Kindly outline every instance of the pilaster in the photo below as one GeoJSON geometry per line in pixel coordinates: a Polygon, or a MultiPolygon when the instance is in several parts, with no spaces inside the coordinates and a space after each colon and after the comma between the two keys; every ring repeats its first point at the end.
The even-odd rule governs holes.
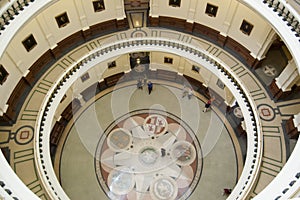
{"type": "Polygon", "coordinates": [[[277,78],[275,78],[276,84],[283,92],[290,91],[291,91],[292,86],[298,81],[300,77],[299,76],[296,64],[294,61],[295,60],[290,60],[285,68],[277,78]]]}

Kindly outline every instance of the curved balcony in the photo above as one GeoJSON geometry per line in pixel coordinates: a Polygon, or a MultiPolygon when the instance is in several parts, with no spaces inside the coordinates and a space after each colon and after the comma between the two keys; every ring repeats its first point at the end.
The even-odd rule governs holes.
{"type": "Polygon", "coordinates": [[[248,135],[247,156],[244,169],[241,176],[230,197],[233,199],[243,199],[250,191],[256,179],[257,172],[259,171],[262,151],[262,136],[260,132],[260,127],[255,105],[254,101],[247,93],[247,89],[244,85],[225,63],[216,58],[206,54],[203,50],[181,42],[168,39],[156,38],[150,38],[147,37],[143,38],[130,39],[104,45],[99,49],[93,51],[69,67],[61,76],[53,87],[49,91],[46,96],[42,105],[36,126],[36,130],[39,130],[39,134],[35,136],[35,148],[39,151],[36,151],[36,161],[39,168],[40,175],[43,179],[44,184],[48,186],[52,198],[59,199],[66,199],[67,197],[57,180],[53,169],[50,154],[50,141],[51,126],[55,112],[61,99],[67,90],[72,85],[74,81],[90,68],[98,63],[115,56],[126,53],[142,50],[168,51],[190,59],[205,67],[224,80],[225,85],[231,89],[245,116],[245,122],[248,135]]]}
{"type": "Polygon", "coordinates": [[[3,198],[8,199],[12,199],[16,200],[21,199],[28,199],[37,200],[39,199],[32,191],[27,188],[24,184],[17,176],[11,168],[7,162],[5,158],[1,152],[0,155],[1,166],[0,175],[0,197],[2,196],[3,198]]]}
{"type": "MultiPolygon", "coordinates": [[[[299,23],[298,14],[287,4],[282,0],[278,1],[274,0],[265,1],[255,0],[242,0],[249,7],[251,7],[266,18],[285,42],[286,43],[296,62],[299,70],[300,59],[297,55],[300,55],[299,40],[299,23]]],[[[300,167],[297,161],[296,153],[300,151],[298,143],[293,153],[288,162],[281,172],[269,186],[259,195],[264,195],[269,198],[271,193],[276,199],[290,197],[299,187],[299,171],[300,167]],[[278,192],[274,195],[274,191],[278,192]],[[291,174],[288,177],[287,174],[291,174]]],[[[45,6],[52,1],[40,1],[38,6],[36,1],[30,5],[31,10],[27,9],[23,11],[22,18],[19,15],[10,20],[10,24],[4,26],[5,28],[1,33],[1,38],[3,42],[0,51],[2,55],[6,47],[14,35],[25,22],[32,17],[35,13],[40,11],[45,6]],[[28,15],[24,12],[28,10],[28,15]]],[[[238,193],[244,194],[244,190],[238,190],[238,193]]],[[[236,194],[236,190],[233,191],[232,198],[236,194]]],[[[89,59],[93,60],[93,56],[89,55],[89,59]]],[[[191,46],[191,53],[195,52],[191,46]]],[[[236,199],[241,198],[237,194],[236,199]]],[[[112,51],[106,48],[107,52],[112,51]]],[[[220,65],[226,69],[226,66],[220,65]]],[[[207,56],[208,61],[211,60],[207,56]]],[[[77,66],[76,66],[73,72],[74,73],[77,66]]],[[[247,96],[247,93],[243,94],[247,96]]],[[[5,176],[2,176],[6,180],[5,176]]],[[[260,198],[261,196],[256,197],[260,198]]],[[[63,83],[64,79],[62,79],[63,83]]]]}
{"type": "MultiPolygon", "coordinates": [[[[273,27],[288,47],[296,63],[298,68],[298,72],[300,73],[300,59],[298,55],[300,55],[300,35],[299,15],[286,1],[280,0],[242,0],[245,4],[255,10],[263,16],[273,27]]],[[[300,145],[298,141],[297,144],[293,152],[288,161],[280,172],[272,182],[259,194],[255,197],[258,199],[274,198],[275,199],[286,199],[292,196],[297,192],[300,187],[299,175],[300,171],[300,165],[298,159],[296,155],[300,153],[300,145]]]]}

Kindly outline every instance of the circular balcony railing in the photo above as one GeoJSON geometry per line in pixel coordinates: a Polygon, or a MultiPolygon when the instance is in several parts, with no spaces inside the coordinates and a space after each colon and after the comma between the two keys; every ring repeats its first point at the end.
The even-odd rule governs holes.
{"type": "Polygon", "coordinates": [[[37,165],[39,169],[39,173],[45,185],[54,199],[64,199],[68,198],[61,187],[57,179],[53,169],[50,154],[50,149],[49,140],[55,112],[62,97],[75,80],[82,74],[94,66],[98,63],[115,56],[135,51],[149,51],[153,50],[158,51],[165,51],[180,55],[196,62],[205,67],[221,78],[227,87],[231,90],[243,112],[247,134],[247,156],[242,174],[232,193],[229,198],[232,199],[242,199],[249,194],[250,190],[256,179],[260,167],[262,150],[262,136],[260,130],[260,124],[256,109],[254,102],[248,94],[247,89],[238,77],[220,60],[210,55],[207,55],[205,51],[189,44],[180,43],[180,42],[167,39],[157,38],[149,38],[145,37],[125,40],[109,44],[104,45],[99,49],[94,50],[72,65],[61,76],[49,91],[46,96],[42,105],[36,126],[38,132],[35,136],[35,153],[37,165]]]}

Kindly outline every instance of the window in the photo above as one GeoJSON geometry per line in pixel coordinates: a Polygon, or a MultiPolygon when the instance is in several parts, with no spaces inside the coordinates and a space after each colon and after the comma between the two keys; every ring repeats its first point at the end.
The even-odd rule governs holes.
{"type": "Polygon", "coordinates": [[[116,61],[113,61],[108,63],[108,68],[111,68],[116,67],[116,61]]]}
{"type": "Polygon", "coordinates": [[[217,12],[218,8],[218,7],[208,3],[207,4],[205,12],[208,16],[212,17],[216,17],[217,12]]]}
{"type": "Polygon", "coordinates": [[[200,67],[193,65],[192,67],[192,71],[199,73],[200,69],[200,67]]]}
{"type": "Polygon", "coordinates": [[[169,0],[169,6],[178,7],[180,7],[181,1],[182,0],[169,0]]]}
{"type": "Polygon", "coordinates": [[[62,14],[56,17],[55,17],[58,27],[61,28],[67,25],[70,21],[69,21],[67,13],[66,12],[62,14]]]}
{"type": "Polygon", "coordinates": [[[60,102],[61,103],[67,98],[66,93],[62,98],[60,102]]]}
{"type": "Polygon", "coordinates": [[[82,82],[84,82],[90,78],[89,73],[88,72],[84,74],[80,77],[82,82]]]}
{"type": "Polygon", "coordinates": [[[164,58],[164,63],[171,64],[173,64],[173,58],[165,57],[164,58]]]}
{"type": "Polygon", "coordinates": [[[26,39],[22,41],[22,43],[27,51],[28,52],[32,50],[37,44],[37,43],[33,35],[31,35],[33,34],[29,35],[26,39]]]}
{"type": "Polygon", "coordinates": [[[2,85],[6,80],[9,74],[8,73],[3,66],[3,65],[0,64],[0,85],[2,85]]]}
{"type": "Polygon", "coordinates": [[[219,79],[218,78],[216,85],[217,83],[217,85],[220,89],[224,89],[225,88],[225,84],[219,79]]]}
{"type": "Polygon", "coordinates": [[[244,34],[249,35],[250,35],[251,32],[253,28],[253,27],[254,26],[245,20],[244,19],[241,25],[240,29],[244,34]]]}
{"type": "Polygon", "coordinates": [[[99,12],[105,10],[104,0],[103,2],[103,0],[99,0],[97,1],[93,1],[94,12],[99,12]]]}

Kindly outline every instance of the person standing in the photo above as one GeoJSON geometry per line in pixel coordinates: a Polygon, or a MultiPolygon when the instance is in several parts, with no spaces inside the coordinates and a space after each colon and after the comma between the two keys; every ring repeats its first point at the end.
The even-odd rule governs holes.
{"type": "Polygon", "coordinates": [[[231,194],[232,190],[233,189],[228,188],[224,188],[223,191],[222,195],[225,196],[223,195],[229,196],[231,194]]]}
{"type": "Polygon", "coordinates": [[[193,92],[192,88],[189,87],[188,90],[188,99],[191,99],[192,95],[193,97],[193,92]]]}
{"type": "Polygon", "coordinates": [[[137,88],[142,90],[143,88],[143,84],[141,79],[142,78],[138,79],[137,84],[137,88]]]}
{"type": "Polygon", "coordinates": [[[214,100],[214,98],[210,98],[205,105],[205,107],[203,111],[203,112],[207,112],[209,108],[210,108],[212,103],[214,100]]]}
{"type": "Polygon", "coordinates": [[[146,74],[144,74],[143,85],[144,86],[148,85],[147,84],[147,78],[146,74]]]}
{"type": "Polygon", "coordinates": [[[148,86],[148,90],[149,96],[151,94],[153,87],[153,85],[151,81],[148,81],[147,86],[148,86]]]}
{"type": "Polygon", "coordinates": [[[187,86],[184,85],[182,92],[182,98],[183,98],[188,94],[188,90],[187,86]]]}

